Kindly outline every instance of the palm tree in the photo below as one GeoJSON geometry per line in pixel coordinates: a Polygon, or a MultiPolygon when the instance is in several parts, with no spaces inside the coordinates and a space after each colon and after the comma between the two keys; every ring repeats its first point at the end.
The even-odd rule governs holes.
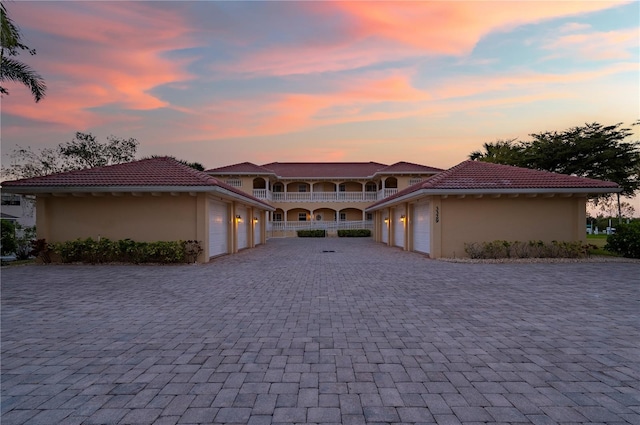
{"type": "MultiPolygon", "coordinates": [[[[46,90],[46,85],[43,78],[29,66],[15,59],[21,50],[26,50],[32,55],[36,54],[35,49],[31,49],[22,43],[20,31],[8,15],[4,4],[0,4],[0,23],[1,27],[0,32],[0,82],[11,81],[21,83],[29,88],[36,102],[38,102],[45,96],[46,90]]],[[[4,87],[0,86],[0,93],[9,95],[9,91],[4,87]]]]}

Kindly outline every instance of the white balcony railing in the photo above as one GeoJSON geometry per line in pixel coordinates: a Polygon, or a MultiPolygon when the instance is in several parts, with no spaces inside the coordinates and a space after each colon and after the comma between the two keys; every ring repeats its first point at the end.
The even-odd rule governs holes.
{"type": "Polygon", "coordinates": [[[396,193],[398,189],[386,189],[375,192],[272,192],[266,189],[253,189],[253,196],[259,199],[264,199],[276,202],[370,202],[377,201],[396,193]]]}
{"type": "Polygon", "coordinates": [[[266,189],[253,189],[253,196],[259,199],[262,199],[271,200],[271,192],[266,189]]]}
{"type": "Polygon", "coordinates": [[[267,231],[285,231],[308,230],[321,229],[329,231],[348,229],[366,229],[373,230],[373,221],[369,220],[362,220],[358,221],[292,221],[286,222],[282,221],[270,222],[267,223],[267,231]]]}

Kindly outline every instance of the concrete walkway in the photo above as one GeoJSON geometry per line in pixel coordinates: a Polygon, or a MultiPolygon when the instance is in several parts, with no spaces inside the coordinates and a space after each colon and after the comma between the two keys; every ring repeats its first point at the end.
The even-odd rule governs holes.
{"type": "Polygon", "coordinates": [[[344,423],[427,423],[640,424],[640,265],[627,263],[501,264],[465,264],[436,261],[361,239],[272,239],[266,245],[199,266],[19,266],[2,268],[2,424],[77,424],[344,423]]]}

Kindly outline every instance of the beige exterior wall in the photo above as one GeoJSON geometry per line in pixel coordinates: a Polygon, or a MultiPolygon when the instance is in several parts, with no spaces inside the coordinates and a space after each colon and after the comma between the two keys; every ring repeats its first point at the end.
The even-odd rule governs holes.
{"type": "Polygon", "coordinates": [[[336,184],[331,182],[315,182],[317,183],[313,183],[313,191],[316,192],[335,192],[337,188],[336,184]]]}
{"type": "MultiPolygon", "coordinates": [[[[50,196],[37,198],[37,237],[45,239],[49,242],[61,242],[90,237],[94,239],[101,237],[116,240],[128,238],[133,240],[146,242],[161,241],[192,240],[200,241],[204,251],[197,261],[206,263],[209,259],[209,199],[224,201],[224,199],[199,192],[196,196],[181,194],[174,196],[167,194],[134,196],[130,194],[95,196],[50,196]]],[[[235,210],[240,203],[227,201],[230,215],[228,238],[229,252],[233,253],[238,251],[237,226],[247,226],[249,247],[254,247],[256,243],[253,236],[254,217],[261,221],[262,244],[266,239],[266,215],[264,210],[247,206],[241,224],[235,218],[235,210]]]]}
{"type": "Polygon", "coordinates": [[[547,242],[554,240],[561,241],[586,241],[585,223],[586,217],[586,197],[548,197],[540,196],[533,198],[521,196],[516,198],[501,197],[497,198],[484,197],[479,199],[468,197],[461,199],[451,197],[434,202],[432,206],[432,250],[435,257],[465,257],[464,243],[499,240],[518,241],[541,240],[547,242]],[[434,223],[436,215],[435,208],[438,208],[439,223],[434,223]]]}
{"type": "Polygon", "coordinates": [[[127,194],[122,196],[107,195],[96,197],[90,195],[82,197],[67,196],[63,197],[38,197],[37,206],[38,215],[37,226],[38,237],[53,242],[59,242],[90,237],[94,238],[103,237],[114,239],[123,239],[128,238],[139,241],[184,240],[202,239],[204,226],[198,226],[199,217],[204,215],[204,210],[198,215],[198,210],[205,202],[199,202],[199,197],[186,194],[178,196],[163,195],[159,196],[144,195],[136,196],[127,194]]]}
{"type": "Polygon", "coordinates": [[[344,182],[339,182],[338,185],[338,189],[340,185],[344,185],[345,191],[348,192],[362,192],[364,189],[364,181],[360,182],[351,181],[348,181],[344,182]]]}
{"type": "Polygon", "coordinates": [[[305,213],[306,215],[306,221],[310,221],[311,217],[309,211],[301,208],[293,208],[285,213],[286,217],[286,221],[290,222],[291,221],[297,222],[303,220],[299,220],[299,213],[305,213]]]}
{"type": "MultiPolygon", "coordinates": [[[[430,197],[430,218],[431,222],[430,237],[430,258],[465,257],[464,244],[474,242],[488,242],[496,240],[518,241],[541,240],[547,242],[556,241],[586,241],[585,225],[586,221],[586,197],[581,197],[543,196],[529,197],[524,196],[493,198],[489,196],[478,198],[470,196],[463,198],[434,196],[430,197]]],[[[404,206],[408,224],[405,235],[404,249],[413,249],[411,208],[407,208],[410,204],[401,203],[391,208],[384,208],[374,213],[374,241],[383,242],[383,232],[388,232],[387,245],[393,246],[397,227],[393,225],[394,211],[404,206]],[[389,224],[385,223],[385,218],[389,218],[389,224]]]]}

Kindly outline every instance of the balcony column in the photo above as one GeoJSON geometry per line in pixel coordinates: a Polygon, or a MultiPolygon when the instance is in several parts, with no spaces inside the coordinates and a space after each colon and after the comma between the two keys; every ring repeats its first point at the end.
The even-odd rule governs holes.
{"type": "Polygon", "coordinates": [[[310,191],[310,199],[311,201],[315,200],[313,198],[313,183],[311,183],[313,182],[309,183],[310,191]]]}

